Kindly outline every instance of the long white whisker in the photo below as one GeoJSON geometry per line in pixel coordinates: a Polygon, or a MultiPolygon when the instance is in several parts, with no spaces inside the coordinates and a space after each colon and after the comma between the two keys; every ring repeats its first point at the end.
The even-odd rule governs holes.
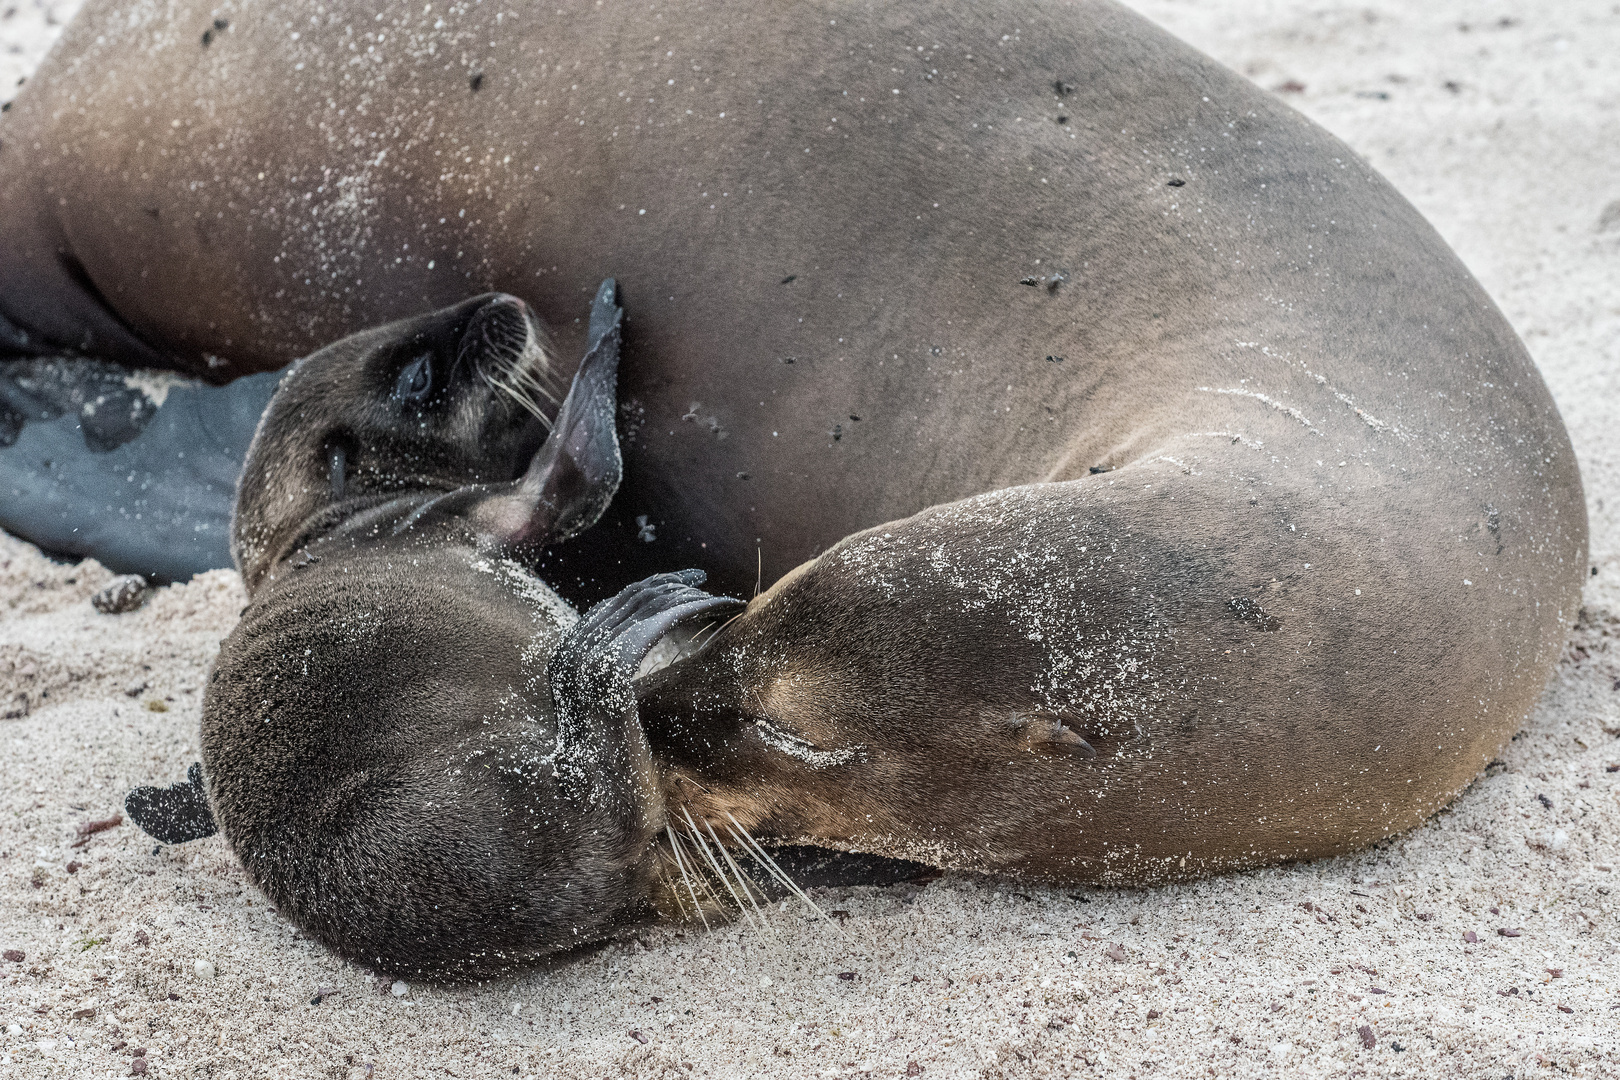
{"type": "Polygon", "coordinates": [[[804,892],[766,852],[728,810],[726,815],[731,822],[738,839],[752,855],[761,861],[786,888],[812,911],[842,933],[836,922],[808,897],[804,892]]]}
{"type": "Polygon", "coordinates": [[[737,905],[739,912],[749,921],[750,925],[754,925],[754,919],[733,886],[720,863],[714,856],[687,810],[682,807],[682,812],[686,817],[691,829],[691,834],[697,843],[722,884],[732,896],[737,905]]]}
{"type": "Polygon", "coordinates": [[[674,898],[682,917],[686,917],[686,903],[680,899],[679,889],[674,886],[669,877],[667,863],[661,863],[659,870],[659,879],[674,898]]]}
{"type": "Polygon", "coordinates": [[[709,928],[703,909],[696,896],[685,862],[681,849],[679,840],[671,825],[666,822],[666,832],[669,836],[672,847],[683,881],[686,885],[694,906],[706,930],[709,928]]]}
{"type": "Polygon", "coordinates": [[[754,897],[754,890],[758,889],[763,896],[763,890],[749,880],[726,848],[719,840],[710,823],[706,821],[705,826],[716,847],[724,858],[751,905],[762,926],[774,935],[774,930],[768,922],[754,897]]]}

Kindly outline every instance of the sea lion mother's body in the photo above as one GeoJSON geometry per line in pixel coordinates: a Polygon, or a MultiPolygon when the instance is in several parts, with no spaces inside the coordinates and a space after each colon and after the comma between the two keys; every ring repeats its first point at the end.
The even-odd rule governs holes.
{"type": "Polygon", "coordinates": [[[1587,531],[1576,462],[1548,392],[1511,328],[1443,242],[1408,204],[1342,144],[1248,83],[1112,3],[572,5],[501,14],[494,7],[438,6],[183,3],[158,22],[91,0],[0,127],[0,311],[28,348],[79,347],[126,364],[172,364],[216,378],[275,367],[345,332],[496,288],[527,298],[576,355],[591,288],[612,273],[633,312],[621,381],[627,483],[592,543],[557,556],[547,574],[562,589],[599,595],[650,570],[700,565],[720,590],[752,589],[759,557],[766,583],[852,533],[953,501],[1043,482],[960,510],[909,524],[907,558],[935,558],[934,577],[887,561],[904,598],[871,581],[837,592],[858,611],[800,610],[805,643],[820,642],[829,724],[870,666],[846,653],[883,639],[969,649],[913,687],[916,702],[943,685],[1010,715],[1045,709],[1103,751],[1097,758],[1019,757],[961,730],[962,767],[941,768],[951,744],[918,737],[913,771],[826,770],[827,800],[901,807],[882,828],[795,819],[758,792],[735,801],[758,830],[1062,876],[1150,878],[1344,850],[1419,821],[1473,778],[1516,728],[1542,687],[1579,600],[1587,531]],[[1019,658],[1001,641],[970,664],[974,611],[947,583],[952,539],[1016,569],[979,610],[1016,616],[1045,594],[1071,596],[1082,641],[1019,658]],[[1069,696],[1060,706],[1003,675],[1028,669],[1069,696]],[[911,818],[951,823],[933,850],[911,818]],[[955,611],[954,639],[929,617],[955,611]]]}

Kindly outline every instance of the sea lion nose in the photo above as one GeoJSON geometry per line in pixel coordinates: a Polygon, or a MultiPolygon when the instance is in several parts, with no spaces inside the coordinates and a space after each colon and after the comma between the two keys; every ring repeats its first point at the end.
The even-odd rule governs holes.
{"type": "Polygon", "coordinates": [[[475,358],[503,357],[521,352],[529,337],[530,308],[524,300],[509,294],[497,293],[489,296],[486,301],[473,312],[461,337],[460,351],[463,356],[471,355],[475,358]]]}

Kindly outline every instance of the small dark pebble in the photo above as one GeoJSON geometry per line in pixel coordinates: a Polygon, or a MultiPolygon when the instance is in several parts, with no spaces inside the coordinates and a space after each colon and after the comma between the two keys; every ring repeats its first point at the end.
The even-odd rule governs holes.
{"type": "Polygon", "coordinates": [[[1605,765],[1605,771],[1608,773],[1613,773],[1620,772],[1620,763],[1613,763],[1605,765]]]}
{"type": "Polygon", "coordinates": [[[782,285],[790,284],[796,280],[797,274],[793,275],[789,275],[782,279],[780,283],[782,285]]]}
{"type": "Polygon", "coordinates": [[[1466,943],[1473,944],[1478,944],[1478,936],[1474,931],[1470,930],[1464,933],[1463,938],[1466,943]]]}
{"type": "Polygon", "coordinates": [[[477,92],[480,90],[484,80],[484,74],[481,72],[475,72],[469,78],[469,86],[472,92],[477,92]]]}
{"type": "Polygon", "coordinates": [[[905,1069],[905,1075],[910,1076],[919,1076],[924,1072],[924,1067],[914,1060],[908,1062],[905,1069]]]}
{"type": "Polygon", "coordinates": [[[1167,181],[1167,186],[1178,188],[1185,185],[1186,181],[1183,179],[1178,177],[1174,177],[1167,181]]]}
{"type": "Polygon", "coordinates": [[[145,1057],[137,1057],[131,1063],[131,1076],[137,1076],[146,1075],[148,1066],[145,1057]]]}
{"type": "Polygon", "coordinates": [[[1435,914],[1431,912],[1426,913],[1417,913],[1416,917],[1418,920],[1426,922],[1431,921],[1435,918],[1435,914]]]}
{"type": "Polygon", "coordinates": [[[852,971],[848,972],[842,972],[838,974],[838,979],[846,981],[854,981],[857,977],[857,973],[852,971]]]}
{"type": "Polygon", "coordinates": [[[180,996],[176,993],[170,992],[167,996],[168,1000],[177,1001],[181,1000],[180,996]]]}
{"type": "Polygon", "coordinates": [[[1404,1047],[1398,1042],[1391,1043],[1391,1048],[1393,1051],[1398,1053],[1403,1051],[1404,1047]]]}
{"type": "Polygon", "coordinates": [[[1563,974],[1563,969],[1555,969],[1550,968],[1545,969],[1551,978],[1556,979],[1561,978],[1563,974]]]}
{"type": "Polygon", "coordinates": [[[70,861],[65,868],[67,873],[71,875],[76,874],[78,870],[82,868],[82,864],[76,861],[70,861]]]}
{"type": "Polygon", "coordinates": [[[861,418],[857,415],[853,414],[849,414],[849,419],[854,422],[859,422],[861,418]]]}
{"type": "Polygon", "coordinates": [[[214,34],[211,29],[203,32],[201,36],[201,44],[205,47],[209,46],[212,42],[214,34]]]}
{"type": "Polygon", "coordinates": [[[1516,996],[1519,992],[1517,987],[1511,987],[1506,990],[1501,990],[1497,991],[1499,996],[1516,996]]]}
{"type": "Polygon", "coordinates": [[[649,1036],[638,1030],[631,1029],[628,1033],[631,1038],[644,1045],[650,1042],[649,1036]]]}
{"type": "Polygon", "coordinates": [[[1300,93],[1304,92],[1306,88],[1305,84],[1297,80],[1291,79],[1276,86],[1275,91],[1283,93],[1300,93]]]}
{"type": "Polygon", "coordinates": [[[136,942],[143,946],[150,945],[150,938],[146,931],[138,929],[134,935],[136,942]]]}
{"type": "Polygon", "coordinates": [[[1371,1027],[1366,1025],[1361,1025],[1357,1030],[1365,1049],[1373,1049],[1376,1045],[1377,1041],[1376,1036],[1371,1027]]]}
{"type": "Polygon", "coordinates": [[[1369,993],[1376,995],[1386,995],[1392,993],[1382,988],[1371,986],[1368,989],[1369,993]]]}
{"type": "Polygon", "coordinates": [[[1159,1018],[1162,1014],[1159,1010],[1150,1009],[1146,1015],[1146,1018],[1150,1020],[1159,1018]]]}
{"type": "Polygon", "coordinates": [[[1503,937],[1516,938],[1522,935],[1522,931],[1518,929],[1503,927],[1498,929],[1498,934],[1503,937]]]}
{"type": "Polygon", "coordinates": [[[1552,808],[1553,804],[1552,800],[1545,794],[1538,794],[1537,799],[1545,808],[1550,809],[1552,808]]]}
{"type": "Polygon", "coordinates": [[[1047,362],[1056,363],[1064,362],[1065,358],[1064,356],[1056,355],[1047,355],[1045,359],[1047,362]]]}
{"type": "Polygon", "coordinates": [[[1274,1001],[1270,1004],[1269,1009],[1272,1013],[1276,1013],[1282,1011],[1283,1007],[1280,1003],[1274,1001]]]}
{"type": "Polygon", "coordinates": [[[24,951],[13,949],[9,949],[4,951],[3,956],[4,960],[15,963],[22,963],[26,958],[24,951]]]}
{"type": "Polygon", "coordinates": [[[145,578],[138,574],[127,574],[115,578],[91,597],[92,607],[104,614],[122,614],[136,610],[145,603],[151,592],[151,587],[145,578]]]}
{"type": "Polygon", "coordinates": [[[841,922],[848,920],[850,917],[850,912],[843,909],[836,909],[829,912],[830,917],[841,922]]]}
{"type": "Polygon", "coordinates": [[[213,26],[216,31],[223,31],[229,28],[229,22],[223,18],[215,18],[213,21],[213,26]]]}
{"type": "Polygon", "coordinates": [[[78,1019],[84,1019],[93,1018],[96,1014],[96,1009],[92,1007],[75,1010],[72,1014],[73,1018],[78,1019]]]}
{"type": "Polygon", "coordinates": [[[135,1047],[130,1052],[133,1057],[141,1057],[145,1055],[147,1051],[144,1047],[135,1047]]]}
{"type": "Polygon", "coordinates": [[[1562,1004],[1558,1004],[1556,1007],[1560,1012],[1568,1014],[1574,1012],[1573,1008],[1566,1006],[1562,1004]]]}

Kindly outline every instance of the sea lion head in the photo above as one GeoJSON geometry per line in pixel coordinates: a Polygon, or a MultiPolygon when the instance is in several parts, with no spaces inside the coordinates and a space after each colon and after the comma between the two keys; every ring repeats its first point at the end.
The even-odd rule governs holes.
{"type": "Polygon", "coordinates": [[[243,469],[232,530],[232,552],[251,592],[278,561],[345,518],[403,499],[438,496],[472,486],[500,485],[520,479],[544,442],[559,405],[559,381],[543,327],[525,302],[516,297],[492,292],[446,308],[363,331],[340,340],[297,362],[285,377],[262,418],[243,469]]]}

